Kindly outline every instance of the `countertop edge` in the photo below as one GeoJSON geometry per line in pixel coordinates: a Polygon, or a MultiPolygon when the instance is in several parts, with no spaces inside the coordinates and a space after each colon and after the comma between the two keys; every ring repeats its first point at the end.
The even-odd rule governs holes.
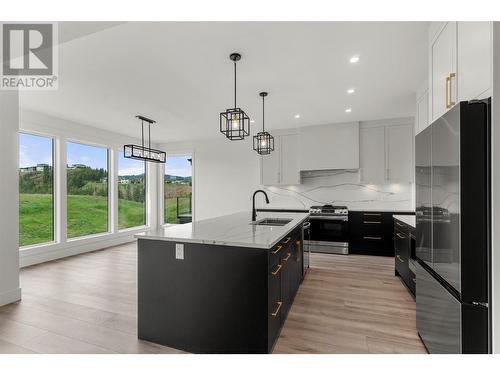
{"type": "Polygon", "coordinates": [[[270,250],[286,236],[302,224],[306,220],[309,218],[308,213],[303,219],[296,221],[298,222],[294,225],[275,241],[269,244],[256,244],[244,243],[228,241],[208,240],[198,239],[192,239],[176,237],[168,237],[151,235],[146,232],[137,233],[133,236],[137,239],[155,240],[162,241],[172,242],[187,243],[193,243],[211,245],[216,245],[229,246],[251,248],[270,250]]]}

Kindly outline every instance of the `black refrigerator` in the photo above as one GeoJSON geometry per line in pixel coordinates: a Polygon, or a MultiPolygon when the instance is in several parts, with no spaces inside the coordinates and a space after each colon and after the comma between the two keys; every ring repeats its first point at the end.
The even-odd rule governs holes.
{"type": "Polygon", "coordinates": [[[416,284],[417,330],[429,353],[491,353],[490,286],[491,243],[490,182],[490,149],[491,103],[491,99],[460,102],[416,136],[415,144],[416,234],[416,255],[417,261],[416,284]]]}

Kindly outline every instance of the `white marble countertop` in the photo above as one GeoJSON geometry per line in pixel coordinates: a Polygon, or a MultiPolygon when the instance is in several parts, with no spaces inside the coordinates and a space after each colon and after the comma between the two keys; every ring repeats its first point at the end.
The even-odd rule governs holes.
{"type": "Polygon", "coordinates": [[[415,215],[393,215],[393,218],[398,220],[414,228],[416,227],[416,219],[415,215]]]}
{"type": "Polygon", "coordinates": [[[274,226],[252,225],[250,212],[239,213],[198,221],[192,223],[169,226],[136,234],[135,237],[141,239],[147,239],[184,242],[223,245],[256,248],[270,249],[289,233],[301,224],[309,215],[308,213],[270,212],[258,212],[257,216],[257,220],[265,218],[287,218],[293,220],[284,226],[274,226]]]}

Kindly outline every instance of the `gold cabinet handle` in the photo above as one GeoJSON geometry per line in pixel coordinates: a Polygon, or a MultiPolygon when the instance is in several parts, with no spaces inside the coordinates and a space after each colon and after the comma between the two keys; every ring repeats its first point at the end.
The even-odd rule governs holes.
{"type": "Polygon", "coordinates": [[[291,256],[291,255],[290,251],[284,259],[283,257],[283,261],[288,261],[288,260],[291,256]]]}
{"type": "Polygon", "coordinates": [[[400,255],[396,255],[396,257],[400,262],[404,263],[404,259],[401,258],[400,255]]]}
{"type": "Polygon", "coordinates": [[[456,102],[452,101],[452,96],[451,83],[452,79],[456,77],[456,74],[454,73],[450,73],[448,77],[447,75],[445,82],[446,96],[446,108],[448,109],[454,106],[456,102]]]}
{"type": "Polygon", "coordinates": [[[381,221],[363,221],[364,224],[381,224],[381,221]]]}
{"type": "Polygon", "coordinates": [[[450,73],[449,78],[450,76],[449,83],[449,98],[450,102],[449,103],[450,107],[449,108],[453,107],[456,103],[453,101],[452,100],[452,92],[451,88],[452,83],[452,79],[456,77],[456,74],[454,73],[450,73]]]}
{"type": "Polygon", "coordinates": [[[365,236],[362,238],[370,240],[379,240],[383,239],[381,237],[371,236],[365,236]]]}
{"type": "Polygon", "coordinates": [[[272,275],[275,276],[279,273],[282,268],[282,266],[283,265],[279,264],[276,269],[276,270],[272,272],[272,275]]]}
{"type": "Polygon", "coordinates": [[[277,254],[282,248],[282,247],[280,244],[279,247],[278,245],[274,251],[272,251],[272,254],[277,254]]]}
{"type": "Polygon", "coordinates": [[[287,244],[291,239],[291,237],[287,237],[285,241],[283,241],[283,244],[287,244]]]}
{"type": "Polygon", "coordinates": [[[448,75],[445,80],[445,95],[446,107],[447,109],[450,108],[449,99],[449,88],[450,78],[448,75]]]}
{"type": "Polygon", "coordinates": [[[381,214],[379,213],[363,213],[364,216],[381,216],[381,214]]]}
{"type": "Polygon", "coordinates": [[[399,238],[403,239],[408,238],[406,236],[399,234],[401,233],[396,233],[396,234],[399,238]]]}
{"type": "Polygon", "coordinates": [[[276,317],[280,310],[282,305],[282,302],[280,301],[277,302],[278,307],[276,309],[271,315],[274,317],[276,317]]]}

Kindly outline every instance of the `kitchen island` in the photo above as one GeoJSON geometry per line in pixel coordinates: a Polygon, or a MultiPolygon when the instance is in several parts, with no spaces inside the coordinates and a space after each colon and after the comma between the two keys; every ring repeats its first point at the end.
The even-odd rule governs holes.
{"type": "Polygon", "coordinates": [[[257,222],[252,222],[250,213],[241,213],[148,231],[137,235],[138,242],[138,338],[194,353],[271,353],[302,279],[303,267],[302,224],[308,217],[308,213],[260,213],[257,222]],[[268,225],[256,225],[263,219],[271,219],[268,225]],[[283,223],[276,223],[276,219],[283,219],[283,223]]]}

